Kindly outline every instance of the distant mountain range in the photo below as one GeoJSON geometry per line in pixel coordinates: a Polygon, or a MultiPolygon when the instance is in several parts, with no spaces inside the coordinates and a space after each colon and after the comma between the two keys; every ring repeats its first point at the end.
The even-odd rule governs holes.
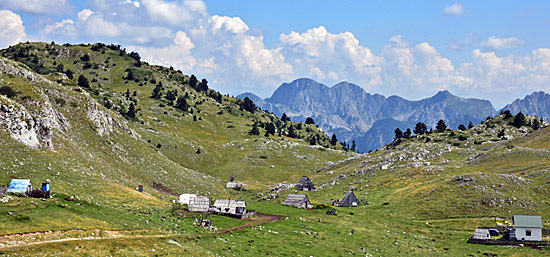
{"type": "MultiPolygon", "coordinates": [[[[396,96],[387,97],[377,94],[369,94],[360,87],[349,82],[341,82],[331,87],[325,85],[308,78],[301,78],[288,83],[283,83],[273,94],[270,98],[263,99],[251,93],[244,93],[236,97],[243,99],[248,96],[259,107],[274,113],[280,116],[284,113],[294,121],[301,121],[310,116],[315,120],[316,124],[329,134],[335,133],[340,141],[345,141],[351,144],[352,140],[356,141],[358,152],[364,152],[377,149],[390,142],[394,136],[394,130],[397,126],[403,130],[407,128],[413,129],[416,123],[423,122],[429,127],[434,127],[438,120],[443,119],[449,127],[454,128],[461,124],[467,125],[470,121],[476,125],[497,112],[488,100],[462,98],[454,95],[447,91],[441,91],[431,97],[416,101],[412,101],[396,96]]],[[[537,92],[522,99],[517,100],[503,108],[516,113],[520,111],[546,119],[550,118],[550,95],[541,92],[537,92]]]]}

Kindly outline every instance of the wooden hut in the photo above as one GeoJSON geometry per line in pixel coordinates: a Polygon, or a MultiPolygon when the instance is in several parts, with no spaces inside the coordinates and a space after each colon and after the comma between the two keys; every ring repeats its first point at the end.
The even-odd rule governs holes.
{"type": "Polygon", "coordinates": [[[307,209],[312,208],[312,206],[307,196],[308,195],[300,194],[289,194],[285,200],[283,204],[283,205],[294,206],[292,207],[307,209]]]}
{"type": "Polygon", "coordinates": [[[19,193],[28,195],[33,189],[30,179],[12,179],[7,191],[9,193],[19,193]]]}
{"type": "Polygon", "coordinates": [[[482,228],[476,228],[476,229],[471,237],[471,239],[483,240],[487,240],[491,238],[491,236],[489,230],[490,229],[482,228]]]}
{"type": "Polygon", "coordinates": [[[247,211],[246,209],[246,205],[245,201],[235,200],[216,200],[213,207],[214,207],[214,212],[226,215],[232,216],[236,216],[241,217],[245,215],[247,211]]]}
{"type": "Polygon", "coordinates": [[[306,176],[303,176],[300,180],[296,185],[296,187],[298,190],[305,191],[315,191],[316,189],[314,185],[310,179],[306,176]]]}
{"type": "Polygon", "coordinates": [[[355,207],[360,205],[360,202],[353,192],[352,190],[349,190],[342,200],[339,206],[342,207],[355,207]]]}
{"type": "Polygon", "coordinates": [[[513,215],[513,219],[514,227],[510,232],[510,237],[520,241],[542,241],[542,223],[541,216],[537,215],[513,215]]]}
{"type": "Polygon", "coordinates": [[[188,210],[194,212],[208,212],[210,208],[210,200],[208,197],[204,196],[199,196],[195,197],[190,197],[188,206],[188,210]]]}

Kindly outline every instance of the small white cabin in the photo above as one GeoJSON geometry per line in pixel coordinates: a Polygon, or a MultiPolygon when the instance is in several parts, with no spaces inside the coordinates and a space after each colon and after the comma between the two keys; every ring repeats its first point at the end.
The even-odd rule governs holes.
{"type": "Polygon", "coordinates": [[[485,240],[489,240],[491,237],[489,230],[490,229],[480,228],[476,228],[475,232],[474,233],[471,237],[473,239],[485,240]]]}
{"type": "Polygon", "coordinates": [[[513,218],[514,228],[511,234],[516,240],[523,241],[542,241],[542,223],[541,216],[537,215],[514,215],[513,218]]]}
{"type": "Polygon", "coordinates": [[[195,194],[181,194],[179,197],[179,201],[181,204],[185,204],[189,205],[189,200],[190,202],[191,197],[197,197],[197,195],[195,194]]]}
{"type": "Polygon", "coordinates": [[[208,212],[210,207],[210,200],[208,197],[204,196],[198,196],[196,197],[190,197],[189,203],[188,206],[188,210],[194,212],[208,212]]]}
{"type": "Polygon", "coordinates": [[[216,200],[214,204],[215,213],[216,212],[224,214],[243,215],[247,214],[246,213],[246,205],[245,201],[233,200],[216,200]]]}

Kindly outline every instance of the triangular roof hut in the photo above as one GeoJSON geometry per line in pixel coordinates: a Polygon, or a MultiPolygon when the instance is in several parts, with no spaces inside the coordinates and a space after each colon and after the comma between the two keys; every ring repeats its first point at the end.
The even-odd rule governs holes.
{"type": "Polygon", "coordinates": [[[298,190],[307,191],[315,191],[316,189],[314,185],[310,179],[306,176],[303,176],[300,180],[296,185],[296,187],[298,190]]]}
{"type": "Polygon", "coordinates": [[[9,193],[18,193],[27,194],[31,192],[33,188],[32,187],[31,180],[29,179],[12,179],[7,191],[9,193]]]}
{"type": "Polygon", "coordinates": [[[343,207],[355,207],[360,205],[360,202],[353,192],[352,190],[349,190],[342,200],[340,206],[343,207]]]}
{"type": "Polygon", "coordinates": [[[308,195],[300,194],[289,194],[285,200],[283,204],[283,205],[294,206],[292,207],[307,209],[312,208],[312,206],[307,196],[308,195]]]}

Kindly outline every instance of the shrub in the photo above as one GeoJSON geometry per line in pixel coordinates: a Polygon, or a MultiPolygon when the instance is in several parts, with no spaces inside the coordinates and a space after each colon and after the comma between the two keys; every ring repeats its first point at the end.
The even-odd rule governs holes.
{"type": "Polygon", "coordinates": [[[11,98],[16,96],[21,93],[14,90],[9,86],[3,86],[1,87],[0,88],[0,94],[4,95],[9,98],[11,98]]]}
{"type": "Polygon", "coordinates": [[[54,100],[56,104],[57,104],[62,107],[66,104],[66,100],[61,98],[55,98],[54,100]]]}

